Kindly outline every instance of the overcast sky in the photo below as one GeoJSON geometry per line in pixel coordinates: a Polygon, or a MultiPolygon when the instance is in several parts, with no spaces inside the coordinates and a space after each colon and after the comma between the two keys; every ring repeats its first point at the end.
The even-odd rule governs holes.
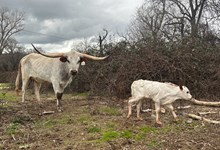
{"type": "Polygon", "coordinates": [[[97,36],[103,32],[102,29],[105,28],[112,34],[117,32],[122,33],[126,31],[129,24],[137,9],[143,2],[143,0],[0,0],[0,7],[6,7],[10,9],[17,9],[25,12],[25,26],[24,30],[16,35],[16,39],[19,43],[27,46],[31,43],[35,43],[37,45],[41,47],[45,50],[60,51],[67,51],[72,48],[74,41],[78,41],[84,39],[88,39],[93,36],[97,36]]]}

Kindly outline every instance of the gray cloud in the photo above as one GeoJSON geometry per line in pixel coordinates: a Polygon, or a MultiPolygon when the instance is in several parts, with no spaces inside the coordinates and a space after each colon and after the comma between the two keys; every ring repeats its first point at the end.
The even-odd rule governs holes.
{"type": "Polygon", "coordinates": [[[61,43],[67,40],[75,39],[86,38],[96,35],[103,30],[101,28],[105,28],[114,33],[118,31],[119,32],[124,32],[126,29],[130,21],[132,15],[134,15],[137,7],[141,4],[143,0],[107,0],[49,0],[0,0],[1,7],[7,7],[10,9],[17,9],[25,12],[25,30],[19,33],[16,37],[18,41],[23,44],[31,43],[46,44],[61,43]],[[36,34],[41,33],[43,34],[36,34]]]}

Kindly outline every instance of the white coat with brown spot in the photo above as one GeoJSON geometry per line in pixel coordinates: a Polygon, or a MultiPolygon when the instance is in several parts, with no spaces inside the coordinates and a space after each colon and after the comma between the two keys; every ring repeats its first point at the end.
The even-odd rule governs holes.
{"type": "Polygon", "coordinates": [[[192,98],[192,97],[189,90],[186,86],[178,86],[174,84],[170,83],[165,83],[154,81],[145,80],[139,79],[141,80],[134,81],[131,86],[131,97],[129,98],[128,105],[128,114],[127,118],[131,117],[132,109],[132,104],[135,103],[137,104],[137,117],[140,118],[140,114],[141,100],[145,98],[152,99],[155,103],[156,119],[156,123],[158,124],[162,124],[159,119],[160,106],[164,106],[172,111],[172,115],[176,120],[177,116],[174,111],[174,109],[172,105],[172,103],[178,99],[183,99],[188,100],[192,98]]]}

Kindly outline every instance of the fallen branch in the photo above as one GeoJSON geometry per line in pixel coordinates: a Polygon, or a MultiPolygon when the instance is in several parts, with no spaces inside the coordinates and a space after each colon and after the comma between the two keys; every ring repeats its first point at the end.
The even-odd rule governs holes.
{"type": "Polygon", "coordinates": [[[220,102],[213,102],[201,101],[197,100],[193,98],[194,99],[189,100],[193,103],[199,105],[212,106],[220,106],[220,102]]]}
{"type": "Polygon", "coordinates": [[[142,112],[151,112],[153,110],[151,109],[144,109],[146,110],[142,110],[142,112]]]}
{"type": "MultiPolygon", "coordinates": [[[[147,109],[143,110],[140,110],[145,113],[146,112],[155,112],[155,110],[151,109],[147,109]]],[[[164,114],[165,114],[166,110],[165,109],[161,107],[161,108],[160,112],[164,114]]]]}
{"type": "Polygon", "coordinates": [[[201,116],[202,115],[215,114],[218,112],[214,112],[208,111],[210,112],[199,112],[198,114],[201,116]]]}
{"type": "Polygon", "coordinates": [[[43,115],[54,114],[56,112],[54,111],[44,111],[41,113],[39,113],[39,115],[43,115]]]}
{"type": "Polygon", "coordinates": [[[210,123],[216,124],[220,124],[220,121],[212,120],[199,116],[198,116],[194,114],[187,114],[187,116],[193,119],[204,121],[210,123]]]}
{"type": "Polygon", "coordinates": [[[186,105],[188,106],[178,106],[177,109],[187,109],[191,107],[191,105],[186,105]]]}

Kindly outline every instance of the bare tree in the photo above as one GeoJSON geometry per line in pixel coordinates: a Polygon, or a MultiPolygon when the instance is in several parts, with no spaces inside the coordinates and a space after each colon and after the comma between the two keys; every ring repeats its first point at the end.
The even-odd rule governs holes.
{"type": "Polygon", "coordinates": [[[192,39],[197,38],[203,36],[200,30],[204,30],[204,24],[210,28],[207,28],[209,31],[216,30],[216,25],[218,25],[220,20],[220,1],[218,0],[160,0],[156,1],[150,0],[145,0],[145,3],[138,9],[135,20],[132,25],[133,26],[131,29],[132,34],[146,41],[151,40],[155,41],[161,38],[165,38],[167,40],[172,41],[176,41],[184,39],[186,37],[192,37],[192,39]]]}
{"type": "Polygon", "coordinates": [[[5,53],[1,55],[0,56],[0,71],[13,71],[17,69],[18,67],[19,62],[20,60],[26,53],[24,52],[25,48],[17,44],[19,43],[14,39],[11,39],[11,38],[7,40],[7,45],[5,49],[4,50],[5,53]]]}
{"type": "Polygon", "coordinates": [[[103,45],[104,39],[105,41],[108,34],[108,31],[105,29],[102,30],[106,32],[105,33],[102,37],[99,33],[99,41],[98,39],[100,51],[100,54],[102,57],[104,52],[102,51],[104,50],[103,45]]]}
{"type": "Polygon", "coordinates": [[[6,41],[6,46],[4,50],[5,53],[9,53],[12,54],[18,52],[23,52],[21,51],[25,49],[21,46],[19,46],[17,41],[15,40],[17,39],[11,38],[6,41]]]}
{"type": "Polygon", "coordinates": [[[166,0],[152,1],[154,0],[146,0],[144,4],[139,8],[136,15],[136,19],[132,22],[132,26],[134,26],[130,28],[130,32],[131,31],[133,36],[136,36],[147,41],[150,40],[155,42],[156,41],[160,39],[161,39],[161,31],[163,27],[164,23],[164,18],[166,13],[165,8],[166,4],[166,0]]]}
{"type": "MultiPolygon", "coordinates": [[[[204,12],[204,9],[207,3],[207,0],[190,0],[186,1],[180,0],[170,0],[171,4],[172,7],[173,5],[176,9],[177,8],[175,12],[169,12],[169,15],[176,20],[176,19],[180,21],[178,22],[182,25],[183,25],[183,20],[187,20],[189,22],[190,26],[190,36],[193,37],[197,37],[198,35],[199,25],[201,22],[202,16],[204,12]]],[[[183,28],[185,27],[181,26],[183,31],[183,28]]]]}
{"type": "Polygon", "coordinates": [[[2,54],[2,53],[7,46],[7,41],[15,34],[23,30],[24,28],[24,22],[23,24],[24,18],[24,13],[16,10],[10,10],[7,8],[1,8],[0,11],[0,54],[2,54]]]}

